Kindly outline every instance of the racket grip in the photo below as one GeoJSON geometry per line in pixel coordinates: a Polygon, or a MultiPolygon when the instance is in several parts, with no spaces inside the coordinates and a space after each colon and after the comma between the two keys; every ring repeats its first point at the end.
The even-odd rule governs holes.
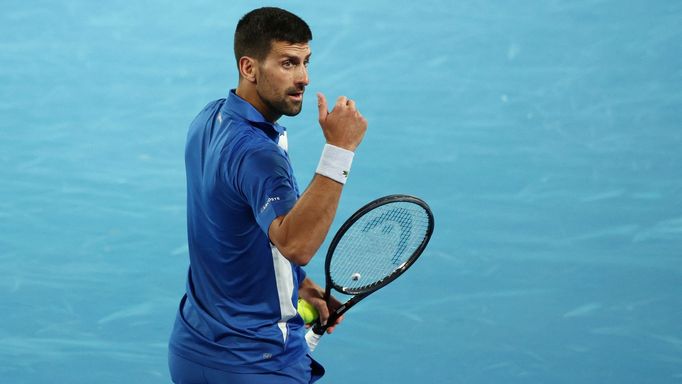
{"type": "Polygon", "coordinates": [[[314,329],[312,328],[310,329],[309,329],[305,336],[305,339],[311,353],[314,351],[319,341],[322,336],[322,334],[318,334],[312,330],[314,329]]]}

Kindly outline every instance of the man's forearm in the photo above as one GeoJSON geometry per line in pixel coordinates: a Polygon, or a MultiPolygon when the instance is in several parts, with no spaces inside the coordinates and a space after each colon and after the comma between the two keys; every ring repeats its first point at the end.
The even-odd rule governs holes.
{"type": "Polygon", "coordinates": [[[310,302],[314,301],[316,299],[324,299],[324,290],[320,286],[315,283],[308,277],[306,277],[301,284],[299,288],[299,298],[305,299],[310,302]]]}
{"type": "Polygon", "coordinates": [[[343,185],[324,176],[316,174],[308,187],[292,209],[285,215],[275,219],[269,229],[270,239],[285,257],[296,264],[303,265],[307,264],[317,251],[325,239],[335,215],[339,202],[343,185]]]}

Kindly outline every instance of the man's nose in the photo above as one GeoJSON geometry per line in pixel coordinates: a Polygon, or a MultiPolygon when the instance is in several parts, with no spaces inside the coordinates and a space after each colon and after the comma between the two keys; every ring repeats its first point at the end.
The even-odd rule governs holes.
{"type": "Polygon", "coordinates": [[[305,65],[301,65],[297,75],[296,82],[296,84],[306,86],[309,84],[309,80],[308,71],[307,67],[305,65]]]}

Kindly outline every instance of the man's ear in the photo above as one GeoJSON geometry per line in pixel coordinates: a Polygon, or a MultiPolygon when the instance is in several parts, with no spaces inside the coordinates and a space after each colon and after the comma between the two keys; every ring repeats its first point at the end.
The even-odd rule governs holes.
{"type": "Polygon", "coordinates": [[[246,56],[242,56],[239,60],[238,64],[240,76],[244,79],[252,83],[255,83],[258,69],[258,66],[256,60],[250,57],[246,56]]]}

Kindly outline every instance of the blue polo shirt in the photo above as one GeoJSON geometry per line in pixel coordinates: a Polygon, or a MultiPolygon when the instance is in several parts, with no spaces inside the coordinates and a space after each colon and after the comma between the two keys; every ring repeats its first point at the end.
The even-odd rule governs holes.
{"type": "Polygon", "coordinates": [[[190,265],[187,280],[186,293],[182,298],[169,345],[170,351],[182,357],[208,367],[234,372],[252,373],[279,370],[300,360],[308,351],[303,337],[304,325],[296,310],[299,286],[306,274],[299,266],[289,262],[269,241],[268,230],[273,219],[287,213],[294,205],[300,194],[287,153],[278,143],[285,132],[285,127],[268,122],[251,104],[240,98],[232,89],[227,98],[209,103],[190,124],[185,153],[187,184],[187,218],[190,265]]]}

